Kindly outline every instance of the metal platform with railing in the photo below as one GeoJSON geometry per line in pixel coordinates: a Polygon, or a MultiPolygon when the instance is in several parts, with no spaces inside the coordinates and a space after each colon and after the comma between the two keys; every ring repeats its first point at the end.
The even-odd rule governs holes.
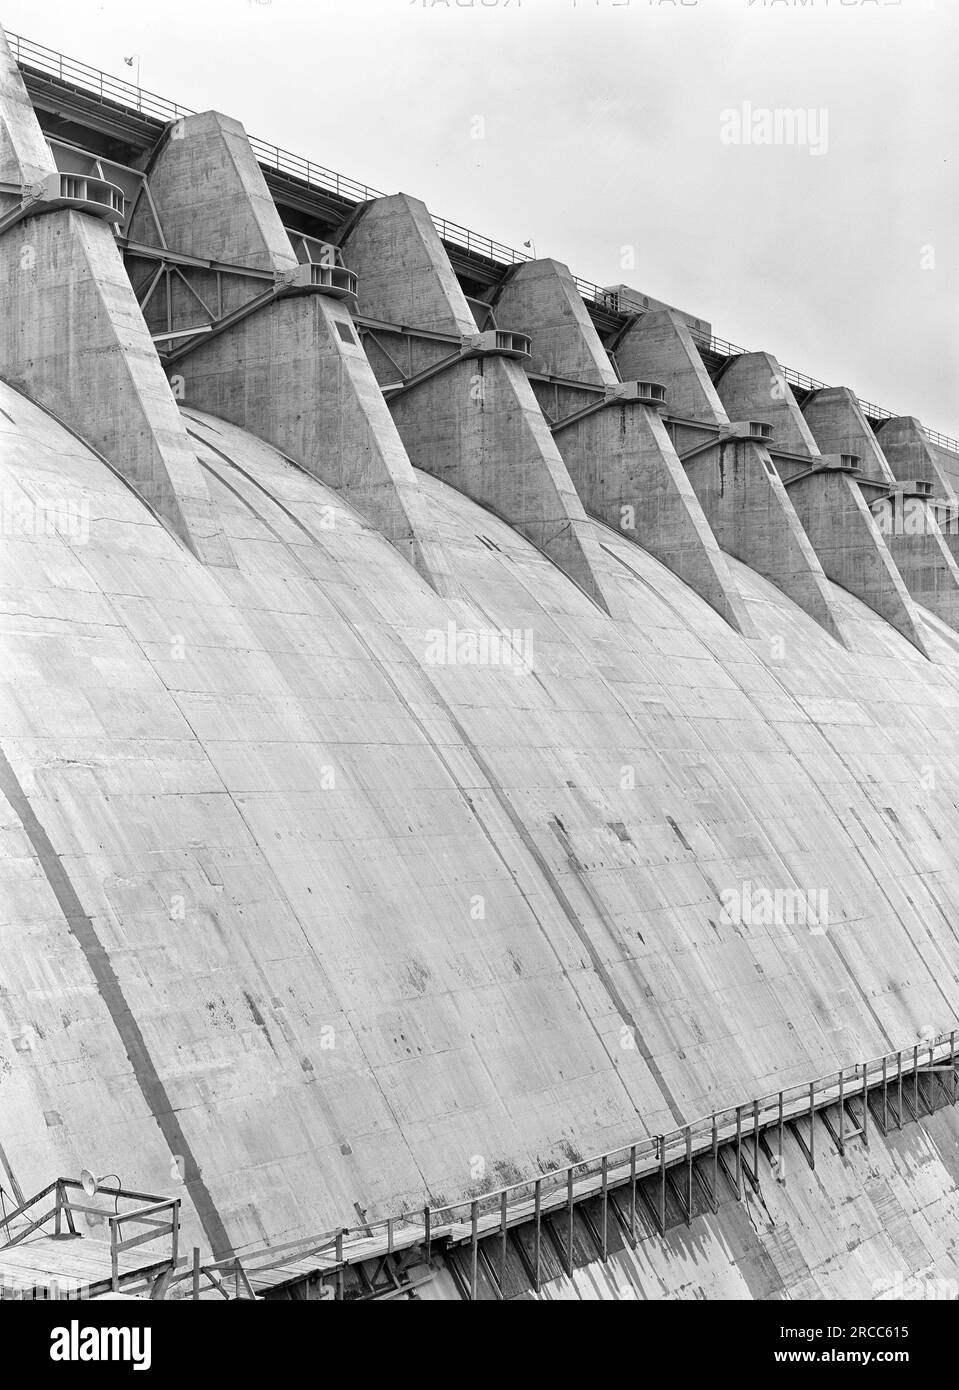
{"type": "Polygon", "coordinates": [[[0,1210],[0,1300],[91,1299],[131,1289],[148,1288],[152,1298],[163,1298],[179,1264],[180,1199],[131,1191],[119,1185],[102,1188],[97,1181],[85,1182],[81,1179],[59,1178],[9,1213],[0,1210]],[[106,1227],[107,1240],[94,1239],[78,1230],[79,1217],[85,1219],[89,1227],[106,1227]]]}
{"type": "MultiPolygon", "coordinates": [[[[7,38],[17,62],[28,78],[30,72],[86,94],[117,113],[164,126],[194,114],[193,110],[64,55],[20,35],[7,32],[7,38]]],[[[253,135],[249,140],[263,170],[331,198],[342,204],[345,212],[359,204],[385,196],[382,192],[253,135]]],[[[479,263],[500,271],[533,259],[528,255],[443,217],[431,218],[448,251],[462,253],[479,263]]],[[[647,312],[647,305],[580,277],[575,277],[576,286],[588,307],[616,323],[647,312]]],[[[726,360],[749,351],[723,339],[690,330],[699,347],[714,358],[726,360]]],[[[789,385],[806,393],[827,388],[827,384],[789,368],[782,368],[789,385]]],[[[926,439],[937,447],[959,455],[959,440],[923,427],[926,439]]],[[[872,423],[896,418],[898,413],[860,399],[863,414],[872,423]]]]}

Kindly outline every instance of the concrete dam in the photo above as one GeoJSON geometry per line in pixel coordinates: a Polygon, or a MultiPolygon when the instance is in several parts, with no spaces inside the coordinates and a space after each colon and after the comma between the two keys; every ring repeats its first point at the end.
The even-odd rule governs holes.
{"type": "Polygon", "coordinates": [[[959,1279],[959,441],[718,337],[707,320],[626,285],[602,287],[438,217],[412,194],[382,194],[249,135],[234,114],[191,112],[10,33],[0,49],[0,1297],[39,1297],[57,1281],[89,1296],[126,1289],[175,1299],[909,1299],[959,1279]]]}

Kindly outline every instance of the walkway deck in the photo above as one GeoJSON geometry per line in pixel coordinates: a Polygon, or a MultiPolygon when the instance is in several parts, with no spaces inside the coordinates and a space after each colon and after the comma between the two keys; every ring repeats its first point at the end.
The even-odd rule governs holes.
{"type": "MultiPolygon", "coordinates": [[[[0,1250],[0,1300],[23,1299],[94,1298],[112,1292],[111,1252],[109,1244],[82,1236],[55,1236],[38,1233],[18,1245],[0,1250]]],[[[137,1284],[149,1284],[170,1267],[170,1259],[150,1251],[117,1253],[118,1287],[122,1289],[137,1284]]]]}

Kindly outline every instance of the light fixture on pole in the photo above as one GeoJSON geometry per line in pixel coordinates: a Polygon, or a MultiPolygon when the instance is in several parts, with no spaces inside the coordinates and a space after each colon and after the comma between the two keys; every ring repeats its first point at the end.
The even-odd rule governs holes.
{"type": "Polygon", "coordinates": [[[138,91],[138,96],[137,109],[140,110],[140,99],[139,94],[141,85],[140,80],[140,54],[136,54],[129,56],[125,56],[123,60],[127,66],[132,67],[136,63],[136,84],[138,91]]]}

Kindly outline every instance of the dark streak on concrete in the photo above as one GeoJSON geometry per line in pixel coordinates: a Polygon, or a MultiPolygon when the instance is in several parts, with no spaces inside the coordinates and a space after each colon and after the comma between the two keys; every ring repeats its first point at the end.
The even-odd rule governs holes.
{"type": "MultiPolygon", "coordinates": [[[[643,1050],[638,1025],[604,968],[589,938],[586,928],[553,872],[547,860],[488,763],[444,697],[423,671],[417,667],[415,677],[427,683],[431,697],[438,703],[473,759],[569,924],[587,951],[601,981],[610,993],[611,1001],[636,1038],[651,1074],[660,1086],[676,1126],[684,1124],[682,1112],[648,1050],[643,1050]]],[[[453,768],[389,670],[361,630],[350,622],[355,633],[382,675],[424,736],[427,744],[446,770],[457,790],[469,806],[484,837],[505,868],[550,946],[555,952],[555,945],[509,859],[457,777],[453,768]]],[[[313,542],[319,544],[315,535],[290,509],[226,453],[189,428],[188,433],[217,455],[265,497],[313,542]]],[[[294,554],[287,542],[277,533],[244,496],[201,458],[201,465],[262,521],[284,546],[294,554]]],[[[581,879],[594,905],[596,897],[592,884],[581,879]]],[[[624,1082],[624,1087],[635,1107],[635,1101],[624,1082]]],[[[601,908],[603,920],[608,924],[605,908],[601,908]]]]}
{"type": "Polygon", "coordinates": [[[70,930],[82,950],[102,1000],[109,1013],[129,1059],[137,1084],[174,1158],[185,1165],[185,1184],[216,1259],[228,1255],[232,1248],[223,1223],[146,1044],[141,1029],[130,1008],[109,957],[97,935],[93,920],[85,913],[78,894],[43,825],[39,821],[5,753],[0,748],[0,789],[19,819],[70,930]]]}
{"type": "MultiPolygon", "coordinates": [[[[639,1051],[670,1109],[676,1126],[682,1126],[685,1122],[682,1110],[650,1050],[637,1021],[589,937],[584,925],[546,866],[546,870],[555,894],[561,897],[565,912],[578,938],[589,956],[592,966],[623,1020],[631,1030],[639,1051]]],[[[553,816],[549,825],[565,853],[569,864],[602,922],[616,940],[616,926],[610,919],[604,903],[596,892],[588,874],[577,859],[565,828],[557,816],[553,816]]]]}

